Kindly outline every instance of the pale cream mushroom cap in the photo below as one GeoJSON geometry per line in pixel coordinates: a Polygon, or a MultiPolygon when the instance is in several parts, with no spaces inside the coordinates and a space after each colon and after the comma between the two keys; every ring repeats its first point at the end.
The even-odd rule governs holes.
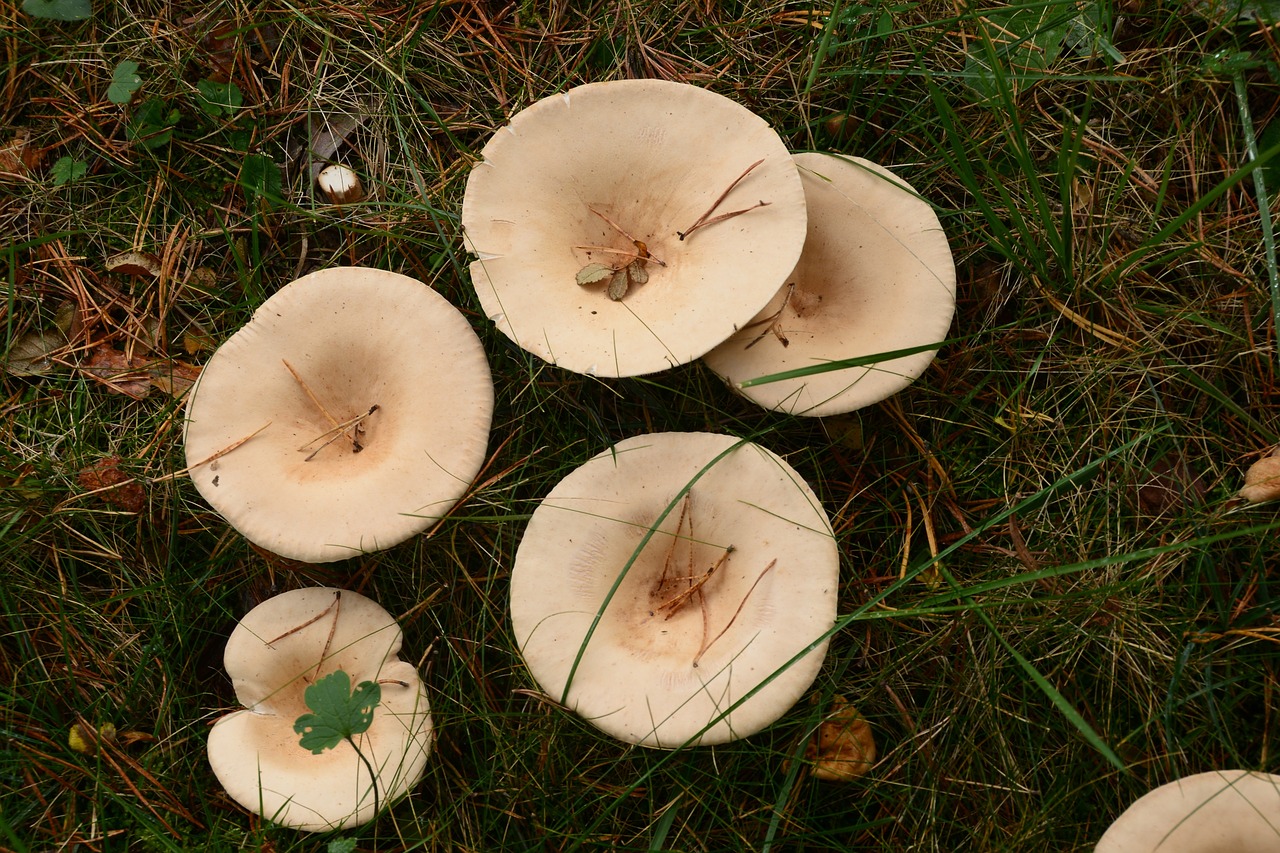
{"type": "Polygon", "coordinates": [[[785,144],[765,121],[732,100],[696,86],[657,80],[629,80],[588,84],[542,100],[519,113],[489,141],[466,186],[462,214],[467,249],[478,256],[471,266],[472,281],[484,311],[503,333],[531,353],[574,372],[606,376],[634,376],[693,361],[746,323],[772,297],[798,259],[805,233],[805,197],[785,144]],[[635,247],[590,210],[603,212],[667,264],[647,263],[649,280],[615,303],[606,296],[603,285],[577,285],[576,274],[590,262],[617,263],[626,256],[575,249],[594,245],[632,252],[635,247]],[[748,167],[763,160],[715,210],[724,214],[765,200],[768,205],[680,237],[748,167]]]}
{"type": "Polygon", "coordinates": [[[357,593],[329,588],[293,590],[266,600],[248,613],[231,633],[223,659],[239,701],[247,708],[220,718],[209,734],[208,755],[212,769],[230,796],[247,809],[280,824],[303,830],[322,831],[364,823],[375,816],[370,776],[352,746],[344,741],[318,755],[302,747],[293,727],[298,717],[308,712],[304,697],[305,687],[340,668],[349,675],[353,686],[365,681],[379,681],[382,695],[369,730],[353,739],[377,772],[379,799],[384,806],[410,790],[421,779],[432,745],[432,722],[425,688],[414,666],[398,658],[403,634],[393,618],[379,604],[357,593]]]}
{"type": "Polygon", "coordinates": [[[585,463],[557,484],[534,512],[517,551],[511,582],[512,627],[529,670],[544,692],[611,736],[644,746],[672,748],[688,742],[714,745],[750,735],[777,720],[809,688],[821,665],[835,616],[838,587],[838,553],[832,530],[816,496],[795,470],[768,449],[723,434],[659,432],[626,439],[585,463]],[[731,546],[732,552],[701,587],[706,603],[705,615],[695,594],[681,607],[662,608],[714,566],[731,546]],[[604,599],[621,574],[623,579],[595,629],[570,683],[570,671],[604,599]],[[623,570],[650,529],[655,532],[624,576],[623,570]],[[679,492],[694,479],[686,512],[679,492]],[[737,708],[729,708],[771,677],[770,681],[737,708]],[[675,500],[675,508],[655,527],[660,514],[675,500]],[[669,566],[674,579],[658,583],[669,566]]]}
{"type": "Polygon", "coordinates": [[[808,232],[801,258],[787,283],[795,283],[794,292],[784,286],[747,326],[705,356],[703,361],[737,390],[765,408],[798,415],[823,416],[847,412],[879,401],[911,384],[933,360],[936,349],[865,365],[743,388],[744,381],[789,370],[940,342],[946,338],[955,308],[956,273],[952,253],[935,212],[901,178],[866,160],[815,153],[795,154],[809,207],[808,232]],[[767,330],[773,317],[788,346],[767,330]]]}
{"type": "Polygon", "coordinates": [[[1280,849],[1280,776],[1241,770],[1220,770],[1184,777],[1150,791],[1132,804],[1109,828],[1097,844],[1096,853],[1274,853],[1280,849]]]}
{"type": "Polygon", "coordinates": [[[1250,466],[1245,475],[1245,486],[1239,490],[1239,497],[1254,503],[1276,500],[1280,497],[1280,456],[1272,455],[1258,460],[1250,466]]]}
{"type": "Polygon", "coordinates": [[[206,364],[188,402],[185,435],[190,476],[205,499],[250,541],[277,554],[311,563],[337,560],[398,544],[440,518],[464,495],[484,461],[493,407],[493,385],[483,348],[465,318],[440,295],[414,278],[356,266],[318,271],[287,285],[260,306],[250,322],[228,339],[206,364]],[[309,457],[333,432],[333,425],[285,365],[287,361],[333,419],[342,422],[378,406],[363,422],[362,451],[356,453],[350,440],[340,437],[309,457]],[[213,461],[207,461],[261,428],[261,432],[213,461]]]}

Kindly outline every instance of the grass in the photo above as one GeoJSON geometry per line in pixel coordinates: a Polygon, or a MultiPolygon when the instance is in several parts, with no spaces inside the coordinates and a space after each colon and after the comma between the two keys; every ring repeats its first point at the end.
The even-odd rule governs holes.
{"type": "Polygon", "coordinates": [[[1157,783],[1216,767],[1274,771],[1280,594],[1273,508],[1235,502],[1244,467],[1276,444],[1277,294],[1272,210],[1280,55],[1271,30],[1158,1],[993,3],[631,3],[241,4],[208,4],[100,4],[86,23],[32,21],[10,3],[0,9],[2,144],[25,134],[29,157],[1,161],[6,354],[40,329],[67,341],[36,376],[0,375],[0,850],[324,850],[328,841],[265,824],[227,799],[203,758],[208,725],[235,703],[219,657],[230,627],[251,605],[282,589],[327,582],[370,594],[398,616],[428,685],[440,737],[423,785],[374,824],[344,833],[363,850],[1087,850],[1126,804],[1157,783]],[[959,268],[959,304],[949,343],[920,381],[885,403],[848,415],[809,421],[758,411],[698,364],[647,377],[611,381],[564,373],[521,352],[479,314],[458,232],[462,186],[486,139],[520,107],[581,82],[643,76],[681,79],[730,96],[766,117],[793,149],[837,150],[890,165],[938,208],[959,268]],[[753,437],[797,466],[830,512],[842,554],[839,620],[826,664],[807,698],[767,732],[724,746],[657,752],[625,747],[535,697],[507,623],[506,589],[513,553],[536,502],[567,472],[623,437],[654,430],[712,430],[753,437]],[[137,400],[87,368],[96,351],[155,376],[201,363],[271,292],[303,271],[350,262],[393,269],[425,280],[468,314],[487,349],[498,389],[490,471],[506,473],[477,491],[433,535],[346,563],[290,568],[248,547],[181,478],[180,401],[157,386],[137,400]],[[872,723],[881,757],[865,779],[843,786],[813,780],[795,759],[835,694],[847,696],[872,723]],[[309,120],[341,130],[336,150],[374,189],[369,203],[335,210],[316,197],[299,150],[310,139],[309,120]],[[79,485],[78,473],[107,455],[146,484],[141,512],[125,511],[79,485]],[[155,253],[166,270],[157,280],[107,274],[106,258],[130,248],[155,253]],[[235,82],[244,106],[216,117],[201,109],[196,82],[211,78],[235,82]],[[143,87],[127,108],[106,99],[115,65],[137,61],[143,87]],[[118,736],[90,755],[68,747],[72,725],[115,725],[118,736]],[[87,165],[84,177],[58,185],[51,167],[62,156],[87,165]]]}

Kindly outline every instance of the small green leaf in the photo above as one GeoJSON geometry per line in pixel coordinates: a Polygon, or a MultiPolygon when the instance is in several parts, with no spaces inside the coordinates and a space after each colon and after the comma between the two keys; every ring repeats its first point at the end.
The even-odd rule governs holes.
{"type": "Polygon", "coordinates": [[[607,295],[610,300],[619,301],[626,296],[629,288],[629,267],[625,267],[613,274],[607,289],[607,295]]]}
{"type": "Polygon", "coordinates": [[[627,268],[629,272],[631,283],[637,285],[642,285],[647,283],[649,279],[649,274],[645,265],[639,260],[630,263],[627,268]]]}
{"type": "Polygon", "coordinates": [[[108,88],[107,96],[110,101],[117,104],[128,104],[142,84],[142,78],[138,73],[139,63],[129,60],[123,60],[115,66],[112,75],[112,81],[108,88]]]}
{"type": "Polygon", "coordinates": [[[23,10],[28,14],[37,18],[62,21],[76,21],[88,19],[92,14],[92,10],[90,0],[23,0],[23,10]]]}
{"type": "Polygon", "coordinates": [[[245,157],[242,167],[239,182],[249,198],[261,198],[272,204],[282,203],[282,181],[279,168],[270,157],[260,154],[253,154],[245,157]]]}
{"type": "Polygon", "coordinates": [[[127,129],[127,136],[150,151],[163,146],[172,140],[173,128],[182,117],[176,109],[166,111],[166,103],[158,98],[152,98],[145,102],[131,117],[127,129]]]}
{"type": "Polygon", "coordinates": [[[51,166],[50,173],[55,186],[61,186],[75,181],[83,177],[88,172],[88,164],[69,156],[62,156],[51,166]]]}
{"type": "Polygon", "coordinates": [[[243,95],[237,86],[230,82],[220,83],[205,78],[196,83],[201,109],[207,114],[214,117],[231,116],[243,105],[243,95]]]}
{"type": "Polygon", "coordinates": [[[303,698],[311,713],[303,714],[295,721],[294,731],[301,736],[300,745],[317,755],[344,740],[365,732],[372,723],[374,708],[380,703],[381,691],[377,683],[369,681],[361,682],[352,693],[349,675],[345,671],[337,670],[306,688],[303,698]]]}
{"type": "Polygon", "coordinates": [[[591,263],[582,268],[576,275],[576,282],[580,285],[588,285],[600,282],[615,275],[615,270],[607,265],[600,263],[591,263]]]}
{"type": "Polygon", "coordinates": [[[326,853],[354,853],[358,841],[354,838],[338,838],[328,842],[326,849],[326,853]]]}

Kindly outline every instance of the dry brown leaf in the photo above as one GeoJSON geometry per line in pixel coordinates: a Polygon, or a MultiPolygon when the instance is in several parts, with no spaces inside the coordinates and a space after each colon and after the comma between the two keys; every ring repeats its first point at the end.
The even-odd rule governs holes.
{"type": "Polygon", "coordinates": [[[81,365],[84,371],[97,378],[115,392],[125,394],[136,399],[145,399],[151,385],[151,377],[145,369],[148,360],[137,356],[130,357],[109,344],[101,344],[92,351],[88,360],[81,365]]]}
{"type": "Polygon", "coordinates": [[[136,514],[142,511],[147,500],[142,485],[135,478],[118,469],[122,459],[118,456],[109,456],[80,471],[77,476],[77,482],[88,491],[105,490],[94,496],[110,506],[128,513],[136,514]]]}
{"type": "Polygon", "coordinates": [[[22,176],[28,175],[38,167],[43,157],[43,152],[37,147],[30,145],[30,133],[25,129],[20,129],[15,132],[11,140],[0,147],[0,172],[13,173],[22,176]]]}
{"type": "Polygon", "coordinates": [[[870,725],[860,713],[841,696],[835,696],[832,711],[824,721],[806,749],[805,758],[811,764],[813,775],[820,779],[832,781],[851,781],[864,775],[875,764],[876,748],[870,725]]]}
{"type": "Polygon", "coordinates": [[[150,368],[152,385],[162,392],[179,399],[188,392],[200,375],[201,367],[174,360],[166,360],[155,364],[150,368]]]}
{"type": "Polygon", "coordinates": [[[28,332],[17,339],[13,344],[3,364],[4,371],[14,376],[34,376],[47,374],[55,368],[56,364],[52,357],[53,353],[67,344],[67,339],[58,329],[48,332],[28,332]]]}

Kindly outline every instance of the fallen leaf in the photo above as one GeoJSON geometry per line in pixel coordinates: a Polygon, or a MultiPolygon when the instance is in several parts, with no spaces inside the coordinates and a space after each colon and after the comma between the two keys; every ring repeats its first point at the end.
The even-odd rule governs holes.
{"type": "Polygon", "coordinates": [[[3,365],[4,371],[14,376],[35,376],[47,374],[56,367],[56,363],[52,358],[52,354],[67,344],[67,338],[57,329],[50,332],[35,331],[26,333],[14,342],[3,365]]]}
{"type": "Polygon", "coordinates": [[[121,351],[108,344],[102,344],[93,350],[88,360],[81,365],[82,370],[100,380],[112,390],[137,399],[144,399],[150,389],[151,377],[145,369],[146,359],[135,356],[131,358],[121,351]]]}
{"type": "Polygon", "coordinates": [[[835,696],[833,702],[832,711],[822,723],[806,749],[805,758],[811,763],[813,775],[820,779],[831,781],[851,781],[864,775],[874,764],[876,757],[876,748],[870,725],[860,713],[841,696],[835,696]]]}
{"type": "Polygon", "coordinates": [[[146,496],[142,486],[135,478],[120,470],[121,458],[117,456],[109,456],[80,471],[77,476],[77,481],[81,487],[91,492],[100,492],[94,496],[112,507],[131,514],[136,514],[142,511],[146,502],[146,496]]]}
{"type": "Polygon", "coordinates": [[[628,268],[625,267],[612,275],[607,290],[607,295],[610,300],[619,301],[626,296],[629,289],[629,281],[628,268]]]}
{"type": "Polygon", "coordinates": [[[210,352],[216,349],[217,344],[214,338],[210,335],[190,333],[184,333],[182,341],[184,350],[190,355],[194,355],[198,353],[206,351],[210,352]]]}
{"type": "Polygon", "coordinates": [[[150,370],[152,385],[162,392],[176,398],[181,398],[193,387],[201,372],[201,367],[178,361],[166,360],[153,365],[150,370]]]}
{"type": "Polygon", "coordinates": [[[27,129],[19,129],[14,134],[13,138],[7,143],[0,147],[0,172],[7,172],[25,176],[37,168],[43,158],[43,153],[41,149],[30,144],[30,135],[27,129]]]}
{"type": "Polygon", "coordinates": [[[576,283],[582,286],[598,283],[615,275],[616,271],[611,267],[602,263],[590,263],[583,267],[576,275],[576,283]]]}

